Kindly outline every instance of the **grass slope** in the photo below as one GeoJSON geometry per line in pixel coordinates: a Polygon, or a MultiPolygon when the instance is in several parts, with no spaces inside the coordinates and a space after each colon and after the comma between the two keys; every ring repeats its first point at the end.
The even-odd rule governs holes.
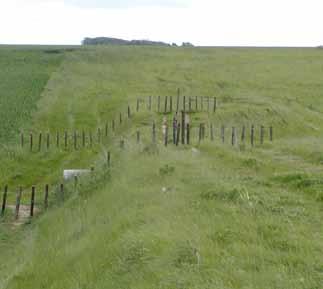
{"type": "Polygon", "coordinates": [[[311,49],[186,49],[135,47],[87,48],[67,54],[58,72],[52,75],[33,115],[32,126],[34,130],[51,131],[70,129],[96,129],[117,116],[127,103],[134,105],[138,95],[174,95],[178,86],[185,95],[214,95],[219,98],[220,106],[216,114],[197,113],[192,115],[194,125],[201,121],[212,121],[217,127],[216,142],[207,140],[199,146],[194,133],[193,145],[198,149],[155,146],[149,145],[150,131],[147,126],[154,120],[161,124],[162,115],[147,112],[134,115],[131,125],[128,121],[101,146],[95,146],[90,150],[69,151],[59,150],[31,154],[14,146],[3,153],[0,180],[14,186],[57,182],[63,168],[75,166],[89,167],[93,163],[102,168],[106,149],[112,150],[113,167],[109,174],[104,170],[92,178],[83,180],[76,191],[70,189],[68,201],[63,204],[55,200],[50,210],[22,228],[13,230],[4,223],[0,225],[4,237],[0,241],[1,256],[5,261],[0,264],[0,288],[288,288],[319,288],[323,282],[323,238],[321,232],[321,221],[323,213],[321,137],[323,112],[321,75],[323,59],[322,51],[311,49]],[[242,127],[253,123],[273,125],[275,129],[275,142],[251,149],[249,145],[232,148],[229,144],[229,129],[226,144],[220,144],[219,125],[242,127]],[[135,132],[139,127],[146,141],[138,146],[135,142],[135,132]],[[121,136],[126,137],[126,148],[123,152],[116,146],[121,136]]]}

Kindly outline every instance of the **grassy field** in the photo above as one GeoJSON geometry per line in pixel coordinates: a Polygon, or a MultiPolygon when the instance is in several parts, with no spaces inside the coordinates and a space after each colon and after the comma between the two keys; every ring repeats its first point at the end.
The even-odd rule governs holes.
{"type": "MultiPolygon", "coordinates": [[[[22,185],[26,193],[24,204],[28,202],[30,185],[59,184],[63,168],[88,168],[95,165],[95,176],[81,179],[78,188],[74,191],[72,184],[68,185],[67,198],[64,203],[52,196],[50,210],[41,214],[23,226],[14,226],[13,215],[9,211],[0,224],[0,284],[0,288],[168,288],[293,288],[316,289],[323,287],[323,246],[322,223],[323,212],[322,167],[323,162],[322,143],[323,116],[322,51],[314,49],[171,48],[127,47],[98,47],[67,51],[57,54],[35,49],[0,49],[0,69],[5,62],[11,72],[7,77],[4,91],[12,91],[10,100],[0,91],[0,100],[10,107],[0,119],[14,119],[13,107],[25,112],[23,119],[10,121],[11,129],[5,126],[1,128],[13,141],[0,149],[0,185],[8,183],[10,188],[9,204],[13,204],[16,187],[22,185]],[[194,128],[201,122],[214,123],[216,138],[212,143],[207,132],[207,139],[198,145],[196,129],[192,134],[192,146],[164,147],[160,137],[157,145],[151,145],[151,125],[154,120],[160,129],[163,114],[145,111],[134,114],[131,120],[126,120],[105,138],[102,144],[84,149],[55,149],[29,152],[28,148],[20,148],[17,133],[21,129],[53,134],[57,132],[85,130],[95,132],[118,117],[119,112],[125,113],[129,103],[134,111],[137,96],[160,95],[176,95],[177,88],[181,88],[181,95],[203,95],[216,96],[220,105],[215,113],[192,113],[191,118],[194,128]],[[231,147],[230,142],[231,127],[235,125],[240,135],[243,124],[249,129],[252,124],[257,125],[256,147],[251,148],[249,142],[231,147]],[[274,143],[268,142],[268,134],[264,145],[259,144],[259,125],[274,126],[274,143]],[[29,58],[37,74],[26,74],[27,67],[20,67],[16,57],[29,58]],[[220,125],[226,125],[226,144],[220,142],[220,125]],[[112,168],[106,170],[106,151],[112,151],[112,168]],[[20,74],[29,79],[14,90],[17,78],[20,74]],[[21,101],[28,90],[36,89],[27,100],[27,107],[21,101]],[[136,130],[141,131],[142,143],[136,144],[136,130]],[[118,146],[120,138],[125,139],[125,149],[121,150],[118,146]],[[43,57],[52,65],[44,66],[43,57]]],[[[37,192],[36,199],[40,209],[41,192],[37,192]]]]}

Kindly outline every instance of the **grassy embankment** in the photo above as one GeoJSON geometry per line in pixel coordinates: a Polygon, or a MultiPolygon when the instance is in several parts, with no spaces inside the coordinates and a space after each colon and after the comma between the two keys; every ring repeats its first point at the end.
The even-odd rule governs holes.
{"type": "MultiPolygon", "coordinates": [[[[323,110],[321,81],[323,57],[319,50],[305,49],[169,49],[129,47],[80,50],[64,54],[62,63],[57,71],[51,75],[27,127],[35,131],[94,130],[116,117],[119,111],[126,111],[127,102],[134,106],[137,95],[174,95],[178,86],[185,95],[216,95],[219,100],[219,110],[214,114],[192,114],[193,125],[202,121],[213,122],[217,129],[215,142],[206,141],[198,146],[195,132],[193,144],[198,150],[191,151],[191,147],[151,146],[149,126],[154,119],[161,123],[162,116],[148,112],[137,114],[102,145],[76,151],[55,149],[32,154],[13,145],[3,149],[0,180],[14,187],[19,186],[42,185],[46,182],[58,182],[63,168],[95,165],[99,168],[108,149],[112,151],[112,168],[109,175],[98,173],[94,180],[85,180],[64,204],[54,203],[50,210],[22,228],[12,230],[9,224],[0,224],[7,237],[0,241],[1,256],[5,261],[0,264],[0,288],[269,288],[320,288],[323,281],[323,238],[321,232],[321,221],[323,213],[322,172],[322,130],[323,110]],[[231,148],[228,129],[225,146],[219,141],[219,126],[240,128],[244,124],[249,127],[252,123],[274,127],[274,143],[251,148],[249,143],[231,148]],[[135,143],[135,132],[139,128],[145,140],[140,146],[135,143]],[[120,137],[126,138],[126,149],[121,152],[117,145],[120,137]]],[[[16,132],[22,123],[13,125],[16,132]]]]}

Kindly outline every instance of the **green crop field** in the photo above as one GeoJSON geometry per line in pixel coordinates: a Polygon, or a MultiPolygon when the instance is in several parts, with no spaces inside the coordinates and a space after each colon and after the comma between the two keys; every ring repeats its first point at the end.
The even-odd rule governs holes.
{"type": "Polygon", "coordinates": [[[0,221],[0,289],[76,288],[165,289],[243,288],[320,289],[323,283],[323,237],[322,230],[323,208],[323,67],[323,55],[320,49],[274,48],[175,48],[110,46],[88,48],[0,47],[0,100],[1,108],[0,187],[9,186],[8,207],[0,221]],[[153,98],[152,111],[147,110],[147,96],[162,96],[161,111],[164,111],[164,96],[176,96],[179,87],[181,96],[211,96],[211,109],[204,101],[204,111],[190,112],[191,145],[164,145],[161,133],[162,119],[166,117],[170,126],[174,113],[156,112],[157,98],[153,98]],[[14,218],[15,198],[18,186],[23,188],[22,205],[29,208],[31,185],[36,185],[36,217],[18,222],[14,218]],[[66,182],[64,201],[58,189],[64,169],[87,168],[95,169],[90,176],[79,177],[77,184],[66,182]],[[43,209],[43,189],[46,183],[50,185],[49,210],[43,209]],[[198,127],[203,122],[206,128],[205,140],[198,141],[198,127]],[[253,124],[255,128],[255,146],[250,145],[250,129],[253,124]],[[157,130],[157,143],[152,143],[152,125],[155,121],[157,130]],[[237,130],[236,144],[231,146],[232,126],[237,130]],[[260,125],[265,127],[264,145],[260,143],[260,125]],[[242,126],[246,126],[246,141],[241,141],[242,126]],[[273,142],[269,141],[268,129],[273,126],[273,142]],[[221,126],[225,126],[225,142],[221,140],[221,126]],[[217,110],[213,112],[213,96],[218,100],[217,110]],[[30,131],[34,138],[34,146],[30,152],[30,131]],[[86,135],[86,147],[82,146],[82,131],[86,135]],[[107,152],[111,152],[111,167],[107,163],[107,152]],[[137,98],[144,100],[136,112],[137,98]],[[20,132],[24,133],[24,147],[20,143],[20,132]],[[126,117],[128,104],[131,109],[131,118],[126,117]],[[42,147],[38,149],[40,131],[42,135],[42,147]],[[50,147],[46,147],[47,133],[50,137],[50,147]],[[66,149],[64,143],[65,130],[68,134],[66,149]],[[214,129],[214,140],[211,139],[211,123],[214,129]],[[140,142],[136,140],[136,131],[140,131],[140,142]],[[57,132],[60,137],[60,146],[56,145],[57,132]],[[74,132],[78,143],[74,150],[74,132]],[[124,140],[124,148],[120,148],[120,140],[124,140]],[[98,143],[98,128],[102,134],[98,143]],[[112,120],[117,128],[112,129],[112,120]],[[93,142],[90,146],[90,132],[93,142]]]}

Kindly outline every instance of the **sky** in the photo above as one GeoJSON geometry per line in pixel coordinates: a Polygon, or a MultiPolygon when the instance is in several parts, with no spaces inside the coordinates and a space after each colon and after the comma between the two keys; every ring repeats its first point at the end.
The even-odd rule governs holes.
{"type": "Polygon", "coordinates": [[[80,44],[83,38],[104,36],[128,39],[146,39],[171,43],[191,42],[195,45],[206,46],[317,46],[323,44],[323,0],[0,0],[0,44],[80,44]]]}

